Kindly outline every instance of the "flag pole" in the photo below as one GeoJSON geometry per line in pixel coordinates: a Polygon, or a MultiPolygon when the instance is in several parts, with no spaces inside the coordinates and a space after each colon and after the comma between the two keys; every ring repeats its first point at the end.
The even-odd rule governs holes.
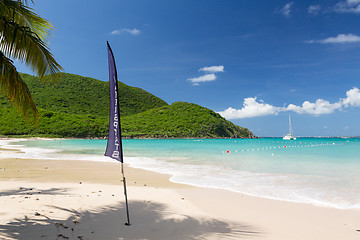
{"type": "Polygon", "coordinates": [[[110,46],[107,41],[108,52],[109,74],[110,98],[109,128],[109,132],[107,145],[105,153],[105,156],[108,156],[116,160],[121,162],[121,169],[122,179],[124,187],[124,192],[126,208],[127,217],[127,221],[124,225],[130,226],[130,221],[128,203],[126,185],[126,181],[124,172],[123,159],[123,153],[121,131],[120,115],[119,104],[119,99],[118,95],[119,90],[118,85],[117,74],[115,60],[110,46]]]}
{"type": "Polygon", "coordinates": [[[123,180],[124,191],[125,201],[126,206],[127,222],[126,221],[125,225],[129,226],[131,225],[130,220],[129,212],[128,203],[127,192],[126,185],[126,181],[124,173],[123,163],[121,163],[121,169],[123,180]]]}
{"type": "MultiPolygon", "coordinates": [[[[125,224],[126,226],[130,226],[131,225],[130,220],[129,212],[128,201],[127,194],[126,181],[124,172],[123,159],[123,153],[122,142],[121,131],[118,133],[120,134],[119,142],[120,140],[120,148],[121,164],[121,172],[123,180],[124,193],[126,209],[127,221],[125,224]]],[[[121,124],[120,117],[119,118],[119,129],[121,130],[121,124]]],[[[116,86],[118,90],[118,82],[116,82],[116,86]]],[[[118,109],[119,111],[119,107],[118,105],[118,109]]]]}
{"type": "MultiPolygon", "coordinates": [[[[123,155],[122,139],[121,132],[121,125],[120,116],[119,105],[117,104],[118,111],[119,115],[118,119],[119,129],[119,141],[120,147],[119,152],[120,150],[120,155],[121,161],[120,159],[121,165],[121,172],[123,180],[122,179],[123,183],[124,193],[126,209],[127,221],[125,224],[126,226],[130,226],[131,225],[130,220],[129,211],[127,194],[126,181],[124,172],[123,155]]],[[[116,81],[116,89],[120,89],[118,87],[118,81],[116,81]]],[[[118,90],[117,93],[119,92],[118,90]]]]}

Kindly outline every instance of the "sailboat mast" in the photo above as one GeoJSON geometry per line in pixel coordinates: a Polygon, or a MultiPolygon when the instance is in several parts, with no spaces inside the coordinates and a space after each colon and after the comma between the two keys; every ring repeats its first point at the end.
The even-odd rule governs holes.
{"type": "Polygon", "coordinates": [[[291,122],[291,118],[289,114],[289,133],[292,137],[293,133],[291,122]]]}

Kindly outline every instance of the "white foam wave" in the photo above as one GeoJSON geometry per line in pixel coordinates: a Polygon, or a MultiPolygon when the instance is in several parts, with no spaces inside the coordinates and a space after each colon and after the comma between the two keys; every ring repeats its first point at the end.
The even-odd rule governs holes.
{"type": "MultiPolygon", "coordinates": [[[[296,175],[289,175],[258,173],[230,169],[219,165],[201,164],[203,165],[185,164],[182,157],[177,158],[173,157],[178,161],[173,161],[169,162],[164,159],[159,159],[144,157],[125,157],[124,161],[130,165],[130,167],[139,168],[173,176],[169,179],[173,182],[191,185],[199,187],[222,189],[258,197],[287,201],[312,204],[321,206],[344,209],[360,208],[360,198],[357,196],[342,196],[341,192],[334,191],[321,185],[312,185],[312,179],[304,179],[304,176],[296,175]]],[[[27,147],[21,144],[21,140],[0,140],[0,149],[7,149],[12,151],[0,151],[0,158],[46,159],[57,160],[80,160],[110,162],[115,162],[110,158],[96,154],[81,154],[67,153],[59,149],[50,149],[31,147],[27,147]]]]}
{"type": "Polygon", "coordinates": [[[222,189],[245,194],[253,196],[277,200],[311,204],[324,207],[328,207],[342,209],[360,209],[359,198],[350,200],[341,197],[333,198],[340,193],[334,193],[320,187],[308,186],[306,181],[303,181],[303,176],[299,176],[295,175],[291,176],[240,171],[229,169],[219,166],[204,165],[198,166],[179,163],[169,162],[143,157],[132,157],[125,160],[129,163],[131,167],[154,171],[160,173],[173,175],[170,179],[172,182],[207,188],[222,189]]]}
{"type": "Polygon", "coordinates": [[[18,139],[14,140],[0,140],[0,148],[12,151],[1,151],[0,158],[8,158],[31,159],[37,159],[60,160],[75,160],[92,161],[109,162],[113,162],[113,160],[101,155],[91,154],[71,154],[67,153],[60,149],[55,149],[41,148],[31,147],[25,146],[20,144],[22,141],[26,141],[26,139],[18,139]],[[17,142],[18,144],[13,144],[17,142]]]}

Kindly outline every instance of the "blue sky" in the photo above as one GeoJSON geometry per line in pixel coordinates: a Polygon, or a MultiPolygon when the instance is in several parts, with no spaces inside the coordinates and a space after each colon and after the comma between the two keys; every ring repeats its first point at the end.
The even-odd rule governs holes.
{"type": "MultiPolygon", "coordinates": [[[[59,1],[35,0],[34,9],[43,17],[49,20],[55,27],[50,40],[50,48],[58,62],[64,67],[65,72],[82,75],[108,81],[106,46],[106,40],[110,43],[116,58],[119,80],[131,86],[139,87],[163,99],[170,104],[176,101],[192,102],[214,110],[236,124],[248,128],[259,136],[281,136],[287,133],[289,114],[292,119],[295,136],[360,136],[360,0],[279,1],[257,0],[252,1],[228,0],[165,1],[155,0],[108,0],[98,1],[80,0],[76,1],[64,0],[59,1]]],[[[18,71],[30,73],[23,65],[17,63],[18,71]]]]}

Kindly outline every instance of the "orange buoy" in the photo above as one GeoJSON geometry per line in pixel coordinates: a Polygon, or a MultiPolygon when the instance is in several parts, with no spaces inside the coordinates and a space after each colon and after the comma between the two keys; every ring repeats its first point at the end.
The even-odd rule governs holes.
{"type": "Polygon", "coordinates": [[[228,149],[227,151],[228,155],[230,152],[228,149]]]}

